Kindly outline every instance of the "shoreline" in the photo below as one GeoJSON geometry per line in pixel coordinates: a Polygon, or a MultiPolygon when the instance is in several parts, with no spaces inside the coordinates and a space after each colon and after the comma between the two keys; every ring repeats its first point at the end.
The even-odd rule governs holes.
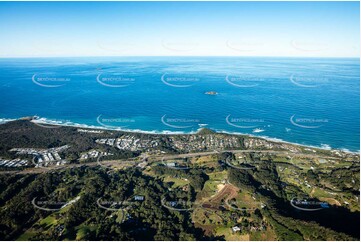
{"type": "MultiPolygon", "coordinates": [[[[8,122],[22,120],[27,120],[32,123],[41,127],[46,128],[50,128],[43,126],[49,125],[63,127],[69,127],[87,129],[109,131],[115,131],[131,133],[140,134],[166,135],[193,135],[198,133],[198,132],[207,127],[203,126],[198,128],[197,131],[192,132],[174,131],[165,130],[163,131],[154,130],[150,131],[147,131],[139,129],[128,129],[116,128],[83,124],[76,123],[68,121],[62,121],[50,120],[46,118],[30,119],[29,117],[21,118],[10,119],[6,118],[0,118],[0,125],[8,122]]],[[[247,133],[235,132],[231,132],[223,130],[215,129],[208,129],[218,134],[236,135],[243,136],[247,136],[247,137],[263,139],[270,142],[287,144],[299,146],[306,148],[318,149],[328,151],[339,151],[351,154],[360,154],[360,150],[356,151],[352,151],[348,149],[344,148],[333,148],[326,144],[327,148],[326,147],[311,145],[301,144],[293,142],[283,140],[278,138],[274,138],[266,136],[259,136],[247,133]]]]}

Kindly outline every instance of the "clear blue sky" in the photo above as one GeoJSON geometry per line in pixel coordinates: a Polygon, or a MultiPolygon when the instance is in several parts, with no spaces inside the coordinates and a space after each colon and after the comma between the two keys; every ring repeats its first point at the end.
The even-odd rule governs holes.
{"type": "Polygon", "coordinates": [[[360,10],[359,2],[0,2],[0,57],[59,56],[166,56],[200,55],[235,56],[291,56],[358,57],[360,52],[360,10]]]}

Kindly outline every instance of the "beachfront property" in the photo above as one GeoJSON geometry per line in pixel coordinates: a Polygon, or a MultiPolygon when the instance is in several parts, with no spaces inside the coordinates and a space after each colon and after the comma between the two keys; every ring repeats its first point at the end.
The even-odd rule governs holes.
{"type": "Polygon", "coordinates": [[[226,149],[236,149],[241,148],[241,144],[239,138],[234,136],[201,135],[168,136],[170,137],[155,136],[151,139],[141,139],[134,135],[125,135],[119,138],[109,138],[97,139],[95,143],[103,144],[116,147],[120,150],[139,151],[137,150],[154,151],[154,148],[160,147],[160,144],[167,142],[171,148],[185,152],[203,150],[226,149]]]}

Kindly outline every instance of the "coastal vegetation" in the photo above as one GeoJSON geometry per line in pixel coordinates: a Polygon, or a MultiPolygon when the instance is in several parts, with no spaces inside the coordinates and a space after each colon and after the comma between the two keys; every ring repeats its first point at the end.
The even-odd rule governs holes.
{"type": "Polygon", "coordinates": [[[359,155],[337,151],[328,151],[268,141],[252,137],[221,134],[205,129],[201,133],[190,135],[155,135],[104,130],[100,132],[81,132],[75,127],[43,128],[25,119],[0,125],[0,157],[30,159],[39,153],[59,151],[59,156],[68,163],[38,167],[33,165],[22,167],[2,167],[0,174],[0,237],[5,240],[358,240],[360,220],[359,193],[359,155]],[[224,149],[212,150],[215,144],[224,144],[224,149]],[[13,152],[14,147],[22,152],[13,152]]]}

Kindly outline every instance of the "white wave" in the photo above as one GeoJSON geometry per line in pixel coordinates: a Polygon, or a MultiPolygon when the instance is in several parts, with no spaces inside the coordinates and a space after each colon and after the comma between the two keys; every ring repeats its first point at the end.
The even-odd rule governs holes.
{"type": "Polygon", "coordinates": [[[11,121],[15,121],[17,119],[10,119],[4,118],[0,118],[0,124],[3,124],[11,121]]]}
{"type": "Polygon", "coordinates": [[[326,144],[321,144],[321,148],[327,150],[331,150],[332,149],[330,145],[326,144]]]}
{"type": "MultiPolygon", "coordinates": [[[[349,149],[345,148],[340,148],[341,151],[348,153],[352,153],[349,149]]],[[[361,151],[356,152],[358,153],[361,151]]]]}
{"type": "MultiPolygon", "coordinates": [[[[253,135],[248,133],[235,132],[231,132],[222,130],[219,130],[215,129],[216,132],[219,133],[235,135],[243,135],[255,138],[261,138],[272,142],[290,144],[300,146],[308,148],[312,148],[326,150],[332,150],[331,146],[323,144],[323,146],[307,145],[294,142],[286,141],[279,138],[275,138],[266,136],[253,135]]],[[[356,151],[347,151],[347,149],[344,149],[340,151],[347,153],[357,154],[361,152],[360,151],[354,152],[356,151]]],[[[336,150],[340,150],[338,149],[333,149],[336,150]]]]}
{"type": "MultiPolygon", "coordinates": [[[[82,128],[94,129],[98,129],[114,131],[119,131],[133,133],[155,134],[187,134],[187,132],[177,131],[163,130],[161,131],[157,130],[147,131],[149,130],[133,129],[128,129],[117,127],[108,127],[92,125],[82,124],[77,123],[68,121],[57,120],[53,120],[45,118],[39,117],[31,122],[51,125],[60,126],[64,126],[82,128]]],[[[195,133],[197,132],[192,132],[195,133]]]]}
{"type": "MultiPolygon", "coordinates": [[[[154,130],[150,131],[138,129],[111,128],[107,127],[91,125],[75,123],[74,122],[58,120],[51,120],[43,117],[39,117],[36,119],[32,120],[32,122],[38,122],[44,124],[73,127],[81,128],[98,129],[113,131],[119,131],[132,133],[155,134],[167,134],[171,135],[188,134],[195,134],[204,128],[200,128],[196,131],[186,132],[181,131],[159,130],[154,130]]],[[[301,144],[293,142],[286,141],[279,138],[275,138],[266,136],[261,136],[249,134],[250,133],[233,132],[222,130],[217,129],[213,129],[215,132],[220,133],[234,135],[243,135],[255,138],[262,138],[269,141],[289,144],[296,145],[304,147],[320,149],[327,150],[339,150],[346,153],[358,154],[361,151],[350,151],[346,148],[336,149],[332,149],[330,145],[326,144],[321,144],[321,146],[309,145],[301,144]]],[[[19,119],[12,119],[0,118],[0,124],[3,119],[6,122],[18,120],[19,119]]],[[[259,133],[258,131],[253,133],[259,133]]]]}
{"type": "Polygon", "coordinates": [[[254,129],[253,129],[252,133],[260,133],[265,131],[265,130],[258,128],[254,129]]]}

